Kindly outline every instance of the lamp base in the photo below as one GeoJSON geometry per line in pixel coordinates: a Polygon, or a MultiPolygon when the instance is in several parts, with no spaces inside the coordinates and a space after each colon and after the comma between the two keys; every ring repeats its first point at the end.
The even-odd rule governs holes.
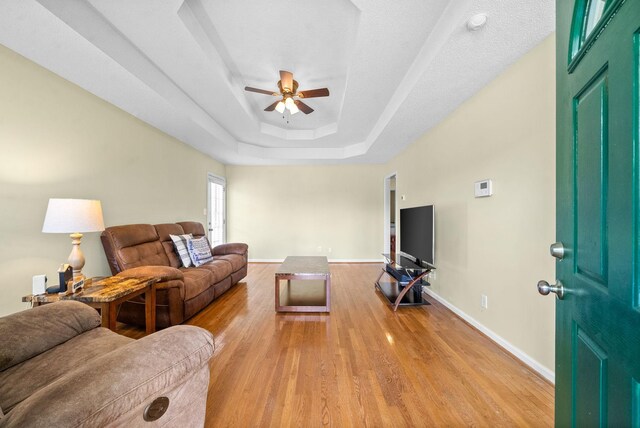
{"type": "Polygon", "coordinates": [[[81,233],[71,233],[70,236],[72,240],[73,247],[68,259],[68,264],[72,267],[73,271],[73,277],[74,283],[86,277],[82,273],[82,269],[85,264],[85,258],[80,248],[81,240],[83,236],[81,233]]]}

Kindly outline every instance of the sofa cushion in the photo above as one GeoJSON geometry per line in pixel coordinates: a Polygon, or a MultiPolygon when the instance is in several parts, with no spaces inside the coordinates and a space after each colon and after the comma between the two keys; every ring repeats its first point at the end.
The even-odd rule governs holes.
{"type": "Polygon", "coordinates": [[[193,234],[183,234],[181,235],[169,235],[171,240],[173,243],[175,252],[178,256],[183,267],[189,267],[193,265],[190,254],[187,248],[187,244],[188,240],[193,238],[193,234]]]}
{"type": "Polygon", "coordinates": [[[119,263],[122,267],[122,270],[142,266],[170,266],[169,260],[160,241],[151,242],[125,248],[121,248],[118,255],[119,263]]]}
{"type": "Polygon", "coordinates": [[[181,235],[186,233],[179,224],[171,223],[166,223],[164,224],[158,224],[154,225],[161,243],[169,260],[171,267],[178,268],[183,265],[175,250],[175,247],[172,240],[170,239],[170,235],[181,235]]]}
{"type": "Polygon", "coordinates": [[[225,260],[212,260],[194,269],[205,269],[211,272],[213,276],[213,282],[214,284],[219,282],[228,276],[230,276],[232,272],[232,264],[225,260]]]}
{"type": "Polygon", "coordinates": [[[230,263],[234,272],[237,271],[246,265],[245,257],[237,254],[228,254],[226,255],[218,255],[214,256],[214,260],[224,260],[230,263]]]}
{"type": "Polygon", "coordinates": [[[210,262],[213,258],[209,244],[209,243],[206,237],[201,237],[197,238],[189,238],[187,241],[187,246],[193,265],[197,267],[205,263],[210,262]]]}
{"type": "Polygon", "coordinates": [[[199,222],[188,221],[186,222],[178,222],[177,224],[181,226],[185,233],[191,233],[195,237],[205,236],[205,230],[203,225],[199,222]]]}
{"type": "MultiPolygon", "coordinates": [[[[37,307],[0,318],[0,337],[3,344],[0,348],[0,372],[35,356],[84,332],[100,326],[101,320],[95,309],[77,301],[62,301],[51,305],[45,305],[37,307]],[[5,343],[13,343],[13,347],[4,346],[5,343]]],[[[0,402],[0,407],[7,409],[0,402]]]]}
{"type": "MultiPolygon", "coordinates": [[[[70,339],[48,350],[6,370],[0,372],[0,406],[7,412],[37,391],[62,377],[75,368],[91,361],[95,358],[108,353],[115,349],[125,345],[133,340],[117,334],[105,328],[98,327],[70,339]]],[[[73,310],[58,311],[59,316],[64,317],[73,314],[73,310]]],[[[96,310],[78,302],[73,302],[82,306],[97,314],[96,310]]],[[[46,330],[53,334],[59,327],[53,329],[49,326],[46,330]]],[[[37,307],[32,310],[23,311],[32,313],[37,307]]],[[[43,307],[58,305],[57,304],[41,306],[43,307]]],[[[6,343],[17,343],[12,340],[6,343]]],[[[43,329],[41,323],[38,328],[43,329]]]]}
{"type": "Polygon", "coordinates": [[[170,266],[169,260],[163,248],[156,230],[154,226],[146,224],[135,224],[109,227],[102,232],[101,238],[113,274],[125,269],[146,265],[163,266],[170,266]]]}
{"type": "Polygon", "coordinates": [[[212,272],[207,270],[191,268],[180,268],[184,276],[184,286],[185,294],[184,299],[188,300],[196,296],[214,284],[212,272]]]}
{"type": "Polygon", "coordinates": [[[135,224],[131,225],[124,225],[110,227],[104,231],[110,236],[116,248],[128,247],[159,240],[158,239],[158,235],[155,228],[151,225],[147,224],[135,224]]]}

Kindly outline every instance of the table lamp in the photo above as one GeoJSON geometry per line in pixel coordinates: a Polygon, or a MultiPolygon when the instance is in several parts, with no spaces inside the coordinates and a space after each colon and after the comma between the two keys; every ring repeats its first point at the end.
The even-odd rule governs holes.
{"type": "Polygon", "coordinates": [[[85,259],[80,248],[82,233],[102,231],[105,229],[104,224],[101,204],[100,200],[71,199],[60,199],[50,198],[42,230],[45,233],[69,233],[72,240],[73,247],[68,259],[68,262],[73,269],[74,281],[78,281],[84,277],[81,271],[85,264],[85,259]]]}

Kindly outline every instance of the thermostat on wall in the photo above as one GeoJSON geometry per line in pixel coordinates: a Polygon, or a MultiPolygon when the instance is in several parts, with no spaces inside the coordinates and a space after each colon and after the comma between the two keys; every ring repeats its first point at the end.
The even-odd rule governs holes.
{"type": "Polygon", "coordinates": [[[492,195],[492,181],[490,180],[483,180],[481,181],[475,182],[475,196],[476,198],[483,197],[488,197],[492,195]]]}

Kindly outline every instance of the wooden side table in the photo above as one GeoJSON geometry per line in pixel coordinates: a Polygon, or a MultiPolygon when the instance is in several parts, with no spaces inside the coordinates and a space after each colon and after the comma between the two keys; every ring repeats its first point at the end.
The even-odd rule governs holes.
{"type": "Polygon", "coordinates": [[[22,302],[30,302],[37,305],[63,300],[77,300],[100,310],[102,320],[101,325],[115,332],[118,305],[139,295],[145,293],[145,321],[147,334],[155,333],[156,317],[156,291],[155,284],[161,279],[153,277],[123,278],[114,276],[101,279],[87,279],[83,290],[74,294],[53,294],[29,295],[22,298],[22,302]]]}

